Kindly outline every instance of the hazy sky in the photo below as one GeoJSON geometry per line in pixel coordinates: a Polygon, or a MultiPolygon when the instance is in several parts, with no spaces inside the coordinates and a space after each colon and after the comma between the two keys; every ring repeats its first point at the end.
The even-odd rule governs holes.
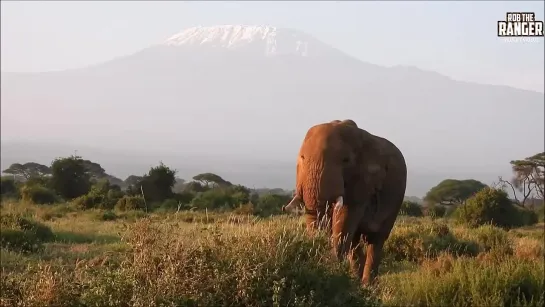
{"type": "Polygon", "coordinates": [[[85,66],[132,53],[161,41],[184,28],[197,25],[236,24],[266,24],[299,29],[311,34],[319,39],[364,61],[384,65],[412,65],[446,74],[457,79],[495,84],[502,84],[544,92],[544,43],[542,37],[536,42],[504,42],[496,36],[496,22],[504,18],[507,11],[534,11],[538,20],[543,20],[544,1],[422,2],[291,2],[185,2],[179,1],[155,2],[71,1],[53,2],[1,1],[1,59],[2,71],[37,71],[60,70],[85,66]]]}

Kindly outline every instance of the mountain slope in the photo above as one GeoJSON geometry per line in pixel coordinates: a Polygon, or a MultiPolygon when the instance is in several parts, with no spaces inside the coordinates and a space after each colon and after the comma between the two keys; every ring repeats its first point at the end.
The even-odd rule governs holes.
{"type": "Polygon", "coordinates": [[[186,29],[168,38],[163,44],[167,46],[176,46],[204,48],[212,48],[234,50],[238,52],[255,53],[260,53],[267,56],[276,56],[289,54],[303,56],[326,56],[336,51],[307,34],[291,29],[279,28],[271,26],[235,25],[224,25],[219,26],[204,27],[200,26],[186,29]]]}
{"type": "MultiPolygon", "coordinates": [[[[401,148],[411,171],[445,173],[469,178],[481,172],[509,176],[509,161],[527,156],[543,149],[544,94],[500,86],[483,85],[453,80],[439,74],[401,66],[389,68],[362,62],[297,31],[277,29],[276,46],[283,52],[267,53],[269,39],[262,28],[255,30],[253,38],[230,44],[231,38],[252,37],[243,35],[231,28],[230,33],[212,29],[193,36],[186,33],[128,56],[90,67],[60,72],[29,74],[2,73],[2,138],[81,143],[97,148],[113,148],[123,150],[129,154],[147,149],[156,151],[159,160],[164,152],[221,157],[235,156],[239,159],[251,159],[265,165],[280,161],[294,165],[296,153],[307,129],[318,122],[350,118],[372,133],[388,138],[401,148]],[[306,38],[308,53],[299,52],[294,42],[306,38]]],[[[238,165],[233,171],[258,173],[255,166],[238,165]]],[[[422,195],[425,191],[410,191],[418,178],[409,178],[409,195],[422,195]]],[[[285,172],[286,188],[293,184],[294,172],[285,172]]]]}

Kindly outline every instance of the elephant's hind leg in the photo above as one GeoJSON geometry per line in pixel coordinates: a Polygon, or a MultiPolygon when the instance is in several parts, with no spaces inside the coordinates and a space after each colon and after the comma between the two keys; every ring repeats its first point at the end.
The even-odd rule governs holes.
{"type": "Polygon", "coordinates": [[[373,283],[378,274],[378,271],[382,256],[383,247],[384,243],[384,239],[378,233],[374,233],[367,236],[367,241],[366,258],[364,267],[361,279],[363,285],[369,285],[373,283]]]}

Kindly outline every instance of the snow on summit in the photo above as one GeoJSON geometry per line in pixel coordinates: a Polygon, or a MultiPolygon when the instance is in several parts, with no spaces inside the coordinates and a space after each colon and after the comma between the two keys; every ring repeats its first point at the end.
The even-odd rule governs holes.
{"type": "Polygon", "coordinates": [[[295,54],[301,56],[314,56],[330,51],[331,47],[327,46],[314,38],[300,31],[270,26],[236,25],[221,25],[217,26],[202,27],[204,26],[188,28],[172,36],[165,41],[163,45],[172,46],[193,46],[222,48],[234,50],[242,50],[258,52],[268,56],[284,54],[295,54]]]}

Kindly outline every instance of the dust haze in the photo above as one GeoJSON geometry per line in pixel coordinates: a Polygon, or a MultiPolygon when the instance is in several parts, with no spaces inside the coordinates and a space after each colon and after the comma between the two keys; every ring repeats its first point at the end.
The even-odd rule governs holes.
{"type": "MultiPolygon", "coordinates": [[[[295,181],[295,158],[307,129],[315,124],[336,119],[353,119],[359,126],[396,144],[404,154],[409,170],[407,194],[420,197],[445,178],[476,179],[488,184],[500,176],[511,177],[510,161],[530,156],[544,149],[543,38],[533,43],[496,43],[494,18],[502,19],[506,12],[489,12],[491,32],[460,27],[455,31],[446,23],[443,31],[467,36],[466,43],[455,35],[428,38],[437,41],[433,55],[423,61],[403,37],[379,32],[346,38],[338,46],[323,40],[318,33],[342,34],[353,29],[343,22],[325,28],[313,28],[318,22],[309,17],[308,22],[282,17],[278,9],[260,23],[257,2],[244,9],[225,9],[230,18],[219,17],[219,8],[230,4],[218,2],[214,12],[210,3],[200,10],[197,4],[171,3],[181,11],[192,6],[192,25],[169,13],[166,4],[157,3],[149,18],[141,19],[143,4],[95,4],[113,9],[102,16],[107,22],[126,19],[127,26],[112,27],[111,32],[91,32],[100,15],[78,21],[76,17],[56,19],[55,26],[45,26],[44,31],[95,33],[93,49],[104,53],[99,61],[88,54],[88,62],[75,44],[46,42],[35,20],[22,13],[32,9],[32,3],[23,4],[2,2],[1,149],[2,170],[12,163],[33,161],[48,164],[55,158],[76,153],[100,164],[111,174],[121,178],[145,172],[160,161],[178,170],[178,177],[189,179],[200,172],[214,172],[231,181],[247,186],[292,189],[295,181]],[[117,42],[136,38],[123,36],[138,30],[145,32],[133,50],[117,42]],[[355,46],[348,52],[341,47],[358,45],[374,50],[394,64],[387,65],[374,54],[358,53],[355,46]],[[529,68],[524,80],[506,77],[518,64],[529,68]],[[493,67],[485,63],[497,53],[504,56],[504,61],[493,67]],[[48,57],[39,55],[41,47],[57,63],[55,68],[47,68],[48,57]],[[489,47],[489,55],[470,51],[489,47]],[[457,62],[465,51],[467,60],[465,66],[457,62]],[[458,49],[452,50],[446,42],[456,41],[458,49]],[[15,26],[25,24],[17,37],[15,26]],[[25,61],[34,63],[36,67],[24,66],[25,61]],[[395,40],[406,45],[395,48],[395,40]],[[479,46],[478,35],[482,35],[483,45],[479,46]],[[108,53],[114,44],[120,49],[108,53]],[[65,52],[66,62],[58,55],[65,52]],[[429,68],[435,62],[437,70],[429,68]]],[[[91,3],[75,2],[60,8],[39,11],[50,18],[91,3]]],[[[355,16],[347,16],[360,28],[366,25],[355,16]]],[[[428,9],[436,14],[449,14],[430,4],[428,9]]],[[[419,47],[423,54],[430,50],[429,41],[419,47]]],[[[535,19],[543,20],[543,4],[535,19]]],[[[350,4],[337,3],[339,12],[350,4]]],[[[71,38],[58,33],[57,40],[71,38]]],[[[294,4],[294,10],[303,10],[300,4],[294,4]]],[[[289,8],[289,2],[278,6],[289,8]]],[[[377,7],[377,14],[385,10],[377,7]]]]}

